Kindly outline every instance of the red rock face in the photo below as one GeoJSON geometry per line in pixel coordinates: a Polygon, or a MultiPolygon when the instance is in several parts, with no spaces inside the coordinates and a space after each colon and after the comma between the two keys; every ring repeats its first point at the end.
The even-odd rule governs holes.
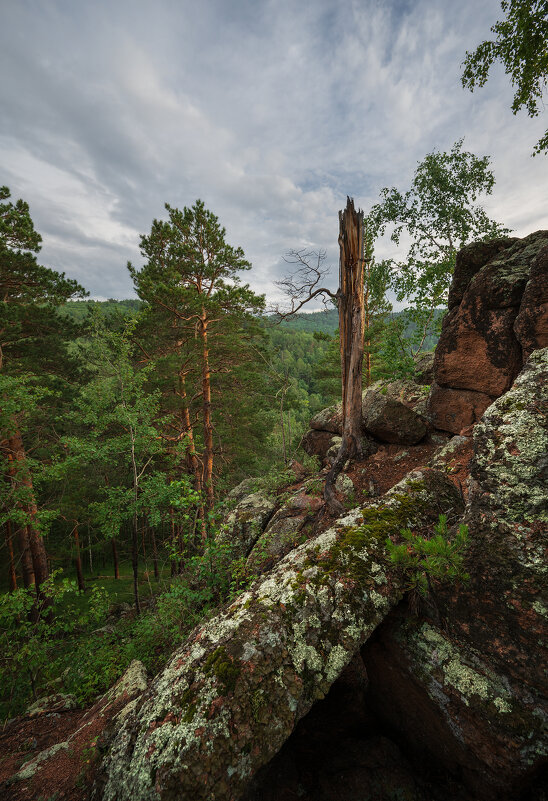
{"type": "Polygon", "coordinates": [[[439,761],[462,780],[475,799],[503,801],[518,798],[543,798],[542,794],[523,795],[533,781],[541,788],[548,747],[548,616],[546,606],[546,557],[548,553],[548,415],[548,349],[533,353],[509,392],[491,405],[474,431],[474,454],[471,464],[468,501],[462,522],[468,527],[469,544],[465,556],[468,579],[460,583],[435,583],[431,594],[414,613],[400,605],[362,650],[369,678],[371,703],[390,729],[397,729],[416,753],[431,764],[439,761]]]}
{"type": "Polygon", "coordinates": [[[317,455],[323,459],[331,445],[331,441],[334,435],[332,432],[311,429],[306,434],[302,441],[303,448],[308,455],[317,455]]]}
{"type": "Polygon", "coordinates": [[[548,344],[548,231],[539,231],[523,239],[502,239],[489,243],[475,243],[459,252],[449,298],[449,312],[444,319],[442,333],[435,353],[434,370],[435,385],[429,403],[435,428],[457,433],[477,421],[492,400],[506,392],[512,385],[524,362],[533,350],[548,344]]]}
{"type": "Polygon", "coordinates": [[[514,330],[523,350],[525,359],[533,350],[548,346],[548,247],[545,247],[539,254],[532,267],[529,280],[524,291],[519,312],[514,325],[514,330]]]}
{"type": "Polygon", "coordinates": [[[436,352],[435,371],[436,384],[457,389],[471,390],[496,398],[509,389],[522,364],[522,355],[521,348],[514,334],[513,327],[517,312],[515,308],[490,310],[483,309],[480,321],[475,307],[481,306],[481,300],[476,296],[457,308],[444,328],[443,335],[436,352]]]}
{"type": "Polygon", "coordinates": [[[471,426],[481,418],[484,412],[494,399],[484,393],[467,390],[459,390],[440,386],[433,384],[429,398],[428,409],[430,418],[435,428],[453,433],[458,434],[465,428],[471,426]]]}

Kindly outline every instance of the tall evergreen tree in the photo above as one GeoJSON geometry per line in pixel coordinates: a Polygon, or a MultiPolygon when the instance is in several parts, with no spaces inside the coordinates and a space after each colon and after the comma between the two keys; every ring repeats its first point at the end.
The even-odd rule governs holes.
{"type": "Polygon", "coordinates": [[[35,399],[48,393],[27,391],[29,386],[37,381],[53,395],[59,391],[56,381],[66,358],[65,344],[71,323],[57,314],[58,306],[70,298],[84,295],[85,291],[77,282],[38,264],[35,255],[40,249],[41,237],[35,230],[27,203],[21,200],[11,202],[9,188],[3,186],[0,191],[0,374],[2,382],[3,407],[11,410],[0,433],[0,449],[3,471],[11,490],[4,506],[5,523],[13,522],[17,530],[25,587],[36,583],[37,589],[48,576],[48,565],[33,484],[32,463],[28,458],[23,438],[24,420],[34,406],[35,399]]]}
{"type": "Polygon", "coordinates": [[[265,300],[240,281],[239,273],[251,268],[241,248],[226,243],[226,232],[215,215],[207,209],[202,201],[197,200],[193,207],[180,210],[166,204],[169,220],[153,220],[150,236],[141,236],[141,251],[146,263],[140,270],[128,264],[139,297],[148,303],[156,328],[161,328],[163,353],[176,355],[177,395],[180,405],[181,433],[186,437],[189,459],[196,478],[196,488],[205,491],[207,509],[212,510],[214,501],[214,417],[221,398],[214,398],[218,375],[235,375],[236,367],[250,358],[243,343],[258,333],[255,317],[263,308],[265,300]],[[191,411],[198,399],[200,403],[199,417],[202,430],[200,455],[196,450],[197,437],[191,411]]]}

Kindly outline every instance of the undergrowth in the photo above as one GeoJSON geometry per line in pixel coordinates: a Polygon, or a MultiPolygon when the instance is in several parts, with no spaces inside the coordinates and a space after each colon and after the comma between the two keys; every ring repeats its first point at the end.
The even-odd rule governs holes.
{"type": "Polygon", "coordinates": [[[0,595],[0,721],[20,714],[37,698],[59,692],[73,694],[80,705],[91,703],[120,677],[133,659],[141,660],[151,675],[161,669],[174,649],[202,619],[245,588],[246,580],[241,560],[232,559],[231,548],[210,542],[203,554],[188,559],[182,574],[172,579],[167,589],[144,603],[141,615],[137,617],[127,604],[124,616],[120,616],[120,603],[114,604],[104,587],[94,586],[83,598],[75,582],[62,577],[58,570],[41,586],[45,598],[37,609],[35,591],[23,589],[0,595]]]}

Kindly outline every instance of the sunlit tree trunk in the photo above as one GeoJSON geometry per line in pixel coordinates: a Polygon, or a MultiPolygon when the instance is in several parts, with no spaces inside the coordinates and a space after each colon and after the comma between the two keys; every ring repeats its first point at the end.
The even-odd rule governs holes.
{"type": "Polygon", "coordinates": [[[20,542],[22,552],[23,572],[28,575],[24,580],[25,586],[30,586],[34,583],[38,588],[49,576],[47,557],[43,539],[34,523],[37,516],[37,508],[35,500],[31,475],[27,464],[25,450],[20,432],[17,429],[8,441],[8,454],[10,478],[15,492],[26,487],[26,498],[19,503],[25,512],[29,521],[25,528],[26,534],[21,533],[20,542]],[[27,551],[30,550],[34,580],[32,580],[27,559],[27,551]]]}
{"type": "Polygon", "coordinates": [[[200,332],[202,340],[202,387],[203,409],[204,449],[203,483],[206,495],[206,505],[209,512],[213,509],[214,501],[213,478],[213,429],[211,417],[211,387],[208,342],[208,321],[206,312],[203,308],[200,320],[200,332]]]}

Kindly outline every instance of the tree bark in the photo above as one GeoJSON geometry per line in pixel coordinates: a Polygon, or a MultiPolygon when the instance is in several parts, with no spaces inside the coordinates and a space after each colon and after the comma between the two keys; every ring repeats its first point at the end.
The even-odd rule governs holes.
{"type": "Polygon", "coordinates": [[[200,320],[200,330],[202,341],[202,387],[203,409],[204,451],[203,483],[206,494],[206,504],[208,511],[212,511],[214,504],[213,475],[213,429],[211,417],[211,387],[208,342],[208,322],[206,310],[203,308],[200,320]]]}
{"type": "Polygon", "coordinates": [[[339,453],[326,479],[324,495],[327,503],[334,512],[342,513],[343,509],[335,494],[335,482],[346,461],[362,454],[362,380],[364,341],[364,236],[363,211],[355,211],[353,200],[347,197],[347,207],[339,213],[340,278],[339,293],[339,323],[342,389],[342,413],[343,421],[342,440],[339,453]]]}
{"type": "Polygon", "coordinates": [[[80,592],[85,592],[85,585],[83,576],[82,567],[80,548],[78,525],[76,525],[74,529],[74,537],[76,554],[75,563],[77,579],[78,588],[80,592]]]}
{"type": "Polygon", "coordinates": [[[117,548],[115,538],[112,538],[111,542],[112,544],[112,549],[114,569],[114,578],[119,580],[119,566],[117,548]]]}
{"type": "Polygon", "coordinates": [[[14,592],[17,588],[17,579],[15,565],[12,535],[11,522],[9,519],[6,523],[5,533],[9,559],[9,583],[10,591],[14,592]]]}
{"type": "Polygon", "coordinates": [[[35,500],[31,475],[27,464],[25,450],[20,431],[17,429],[7,442],[9,468],[9,475],[15,492],[26,487],[26,498],[20,502],[20,506],[26,513],[28,522],[19,538],[21,548],[25,586],[36,585],[38,595],[40,586],[49,576],[47,557],[43,539],[34,524],[37,514],[37,508],[35,500]],[[32,577],[27,555],[29,551],[32,564],[32,577]]]}
{"type": "MultiPolygon", "coordinates": [[[[181,371],[179,374],[179,393],[182,400],[182,414],[184,431],[187,438],[187,454],[190,467],[194,475],[196,491],[201,494],[202,490],[202,475],[200,461],[196,453],[193,429],[190,418],[190,412],[187,400],[185,374],[181,371]]],[[[198,511],[200,522],[202,541],[205,542],[206,536],[205,514],[203,504],[200,500],[198,511]]]]}

